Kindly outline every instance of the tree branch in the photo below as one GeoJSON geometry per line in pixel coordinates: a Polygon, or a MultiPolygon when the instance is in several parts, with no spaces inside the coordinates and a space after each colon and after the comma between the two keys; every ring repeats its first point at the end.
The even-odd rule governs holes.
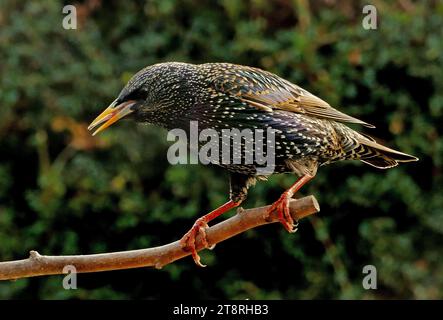
{"type": "MultiPolygon", "coordinates": [[[[152,248],[118,252],[85,255],[51,256],[40,255],[37,251],[31,251],[28,259],[4,262],[0,262],[0,280],[9,280],[37,276],[59,274],[63,274],[64,266],[73,265],[78,273],[95,272],[153,266],[159,268],[191,254],[181,248],[179,241],[152,248]]],[[[273,213],[270,217],[266,217],[268,206],[246,210],[239,208],[236,215],[211,227],[206,231],[208,243],[211,246],[234,236],[254,227],[278,221],[277,214],[273,213]]],[[[290,211],[293,218],[298,220],[319,211],[319,204],[313,195],[290,201],[290,211]]],[[[204,250],[200,235],[196,240],[196,250],[204,250]]]]}

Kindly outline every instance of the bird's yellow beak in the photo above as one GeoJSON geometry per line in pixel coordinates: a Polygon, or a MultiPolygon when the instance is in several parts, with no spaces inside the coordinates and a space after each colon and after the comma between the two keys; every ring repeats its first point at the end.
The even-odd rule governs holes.
{"type": "Polygon", "coordinates": [[[117,105],[117,100],[114,101],[88,126],[88,130],[92,130],[101,124],[101,126],[93,132],[93,136],[107,128],[120,119],[124,117],[133,112],[131,108],[136,102],[135,100],[129,100],[117,105]]]}

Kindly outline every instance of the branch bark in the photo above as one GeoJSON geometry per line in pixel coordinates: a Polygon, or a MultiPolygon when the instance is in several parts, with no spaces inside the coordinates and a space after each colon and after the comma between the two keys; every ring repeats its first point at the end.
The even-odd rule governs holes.
{"type": "MultiPolygon", "coordinates": [[[[22,260],[0,262],[0,280],[12,280],[22,278],[46,275],[63,274],[64,266],[73,265],[78,273],[83,273],[146,267],[152,267],[161,268],[166,265],[191,254],[181,248],[179,240],[165,245],[151,248],[127,251],[85,255],[53,256],[40,255],[37,251],[30,251],[29,258],[22,260]]],[[[211,227],[206,231],[208,243],[211,246],[216,244],[252,228],[262,225],[277,222],[278,218],[275,212],[266,218],[267,206],[258,208],[246,209],[239,208],[236,215],[211,227]]],[[[319,211],[319,205],[314,196],[309,196],[299,199],[290,201],[290,211],[293,218],[299,220],[319,211]]],[[[200,235],[196,240],[197,251],[204,249],[200,235]]]]}

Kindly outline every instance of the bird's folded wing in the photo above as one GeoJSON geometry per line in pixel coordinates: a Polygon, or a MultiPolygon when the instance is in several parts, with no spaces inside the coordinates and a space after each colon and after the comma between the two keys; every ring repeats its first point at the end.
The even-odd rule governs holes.
{"type": "Polygon", "coordinates": [[[239,98],[243,101],[261,110],[271,112],[276,109],[305,114],[316,117],[342,122],[361,124],[368,127],[374,127],[374,126],[337,110],[324,101],[305,90],[269,72],[254,68],[246,67],[232,69],[228,67],[224,69],[214,81],[215,89],[222,91],[239,98]]]}

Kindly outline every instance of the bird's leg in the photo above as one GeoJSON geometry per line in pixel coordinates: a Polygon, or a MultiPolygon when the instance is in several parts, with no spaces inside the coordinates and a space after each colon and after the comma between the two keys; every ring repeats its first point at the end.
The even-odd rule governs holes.
{"type": "Polygon", "coordinates": [[[314,177],[310,175],[304,175],[297,180],[292,186],[283,193],[277,201],[273,203],[267,213],[269,216],[273,211],[277,211],[279,220],[283,225],[288,232],[292,233],[297,231],[294,221],[290,213],[289,208],[289,201],[292,197],[302,186],[314,177]]]}
{"type": "Polygon", "coordinates": [[[193,226],[182,238],[180,242],[184,249],[191,251],[194,261],[198,266],[205,267],[200,261],[200,258],[197,252],[195,244],[196,237],[201,233],[201,238],[205,248],[209,247],[206,236],[206,231],[204,230],[208,227],[207,223],[224,213],[231,209],[236,207],[240,205],[241,201],[236,201],[231,200],[226,203],[218,208],[200,218],[196,220],[193,226]]]}

